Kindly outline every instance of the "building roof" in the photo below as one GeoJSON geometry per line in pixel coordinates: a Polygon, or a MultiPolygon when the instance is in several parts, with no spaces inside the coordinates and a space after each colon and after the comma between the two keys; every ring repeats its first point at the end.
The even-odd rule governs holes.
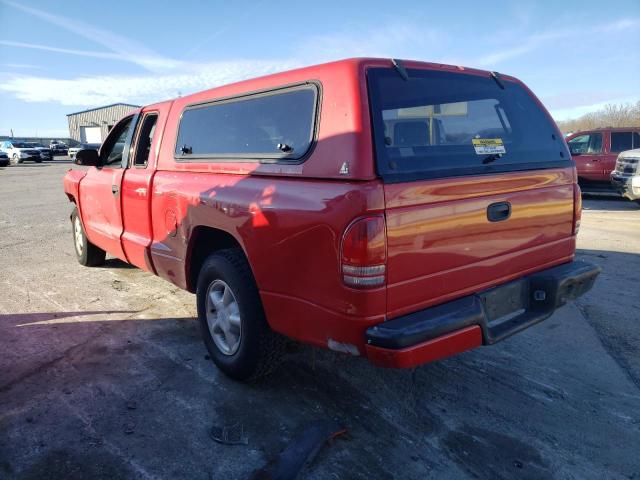
{"type": "Polygon", "coordinates": [[[142,108],[138,105],[136,105],[125,103],[115,103],[107,105],[93,108],[80,111],[68,114],[66,115],[68,116],[75,115],[92,111],[104,109],[117,106],[128,106],[134,108],[142,108]]]}

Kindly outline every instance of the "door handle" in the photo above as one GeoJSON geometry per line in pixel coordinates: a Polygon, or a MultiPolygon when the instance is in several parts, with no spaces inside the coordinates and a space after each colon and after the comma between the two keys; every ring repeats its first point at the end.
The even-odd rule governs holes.
{"type": "Polygon", "coordinates": [[[490,222],[496,222],[505,220],[509,218],[511,213],[511,204],[508,202],[499,202],[491,204],[487,208],[487,217],[490,222]]]}
{"type": "Polygon", "coordinates": [[[116,185],[112,185],[112,193],[115,197],[117,195],[119,191],[119,187],[116,185]]]}

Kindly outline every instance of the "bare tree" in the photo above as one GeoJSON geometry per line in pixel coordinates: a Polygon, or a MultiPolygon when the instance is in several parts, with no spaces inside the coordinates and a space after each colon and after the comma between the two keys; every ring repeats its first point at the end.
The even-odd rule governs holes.
{"type": "Polygon", "coordinates": [[[600,110],[588,113],[578,118],[574,119],[557,122],[561,131],[565,133],[607,127],[640,127],[640,100],[634,104],[607,104],[600,110]]]}

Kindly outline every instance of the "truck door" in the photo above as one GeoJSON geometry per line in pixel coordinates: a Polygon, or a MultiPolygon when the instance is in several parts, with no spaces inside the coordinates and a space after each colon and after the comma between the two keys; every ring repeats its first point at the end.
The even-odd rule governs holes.
{"type": "Polygon", "coordinates": [[[130,145],[133,131],[138,115],[123,118],[110,132],[100,149],[100,167],[90,167],[79,186],[79,202],[86,235],[91,242],[109,253],[126,261],[126,257],[122,248],[120,239],[123,229],[121,210],[120,191],[124,171],[128,161],[130,145]]]}
{"type": "Polygon", "coordinates": [[[152,237],[151,214],[151,193],[153,175],[155,171],[161,136],[168,109],[168,104],[161,104],[142,112],[137,131],[135,136],[136,140],[132,149],[133,155],[129,163],[129,168],[125,171],[122,186],[122,206],[124,231],[122,235],[122,246],[129,262],[145,270],[155,273],[149,253],[152,237]]]}
{"type": "Polygon", "coordinates": [[[580,180],[599,181],[603,181],[603,163],[604,159],[603,142],[603,136],[602,132],[593,132],[574,137],[568,141],[571,154],[576,164],[578,175],[580,180]]]}

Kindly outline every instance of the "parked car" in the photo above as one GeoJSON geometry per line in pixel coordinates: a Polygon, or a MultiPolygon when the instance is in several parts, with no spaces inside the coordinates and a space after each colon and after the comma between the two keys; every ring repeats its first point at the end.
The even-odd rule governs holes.
{"type": "Polygon", "coordinates": [[[281,335],[347,354],[364,356],[378,366],[409,368],[480,346],[493,344],[541,321],[591,288],[600,268],[574,258],[582,205],[575,167],[563,138],[547,111],[525,85],[514,77],[478,70],[428,63],[382,59],[350,59],[258,78],[143,107],[115,124],[99,151],[78,151],[76,163],[91,168],[67,172],[63,188],[75,207],[71,216],[75,249],[79,263],[89,266],[103,264],[106,252],[195,293],[201,334],[213,360],[224,373],[240,380],[268,372],[282,345],[281,335]]]}
{"type": "Polygon", "coordinates": [[[575,132],[566,138],[572,156],[576,164],[579,180],[583,185],[592,186],[610,186],[610,176],[615,167],[616,159],[620,152],[640,147],[640,127],[630,127],[628,128],[603,128],[594,130],[575,132]]]}
{"type": "Polygon", "coordinates": [[[68,153],[68,149],[67,145],[63,142],[55,140],[51,140],[49,148],[51,149],[53,157],[54,156],[66,156],[68,153]]]}
{"type": "Polygon", "coordinates": [[[48,148],[39,143],[35,142],[26,142],[28,146],[35,149],[39,151],[42,159],[43,160],[49,161],[53,159],[52,151],[48,148]]]}
{"type": "Polygon", "coordinates": [[[611,173],[611,183],[614,189],[619,192],[623,196],[640,204],[640,148],[629,150],[620,153],[617,158],[615,168],[611,173]]]}
{"type": "Polygon", "coordinates": [[[25,161],[33,161],[37,163],[42,163],[42,158],[39,150],[33,147],[28,143],[23,141],[7,140],[0,143],[0,151],[4,152],[9,156],[11,163],[16,164],[22,163],[25,161]]]}
{"type": "Polygon", "coordinates": [[[0,151],[0,167],[4,167],[8,166],[10,162],[7,153],[0,151]]]}
{"type": "Polygon", "coordinates": [[[87,149],[96,151],[100,148],[100,144],[90,143],[82,143],[84,144],[80,144],[77,146],[68,148],[68,154],[71,159],[75,158],[76,155],[78,151],[83,150],[87,150],[87,149]]]}

